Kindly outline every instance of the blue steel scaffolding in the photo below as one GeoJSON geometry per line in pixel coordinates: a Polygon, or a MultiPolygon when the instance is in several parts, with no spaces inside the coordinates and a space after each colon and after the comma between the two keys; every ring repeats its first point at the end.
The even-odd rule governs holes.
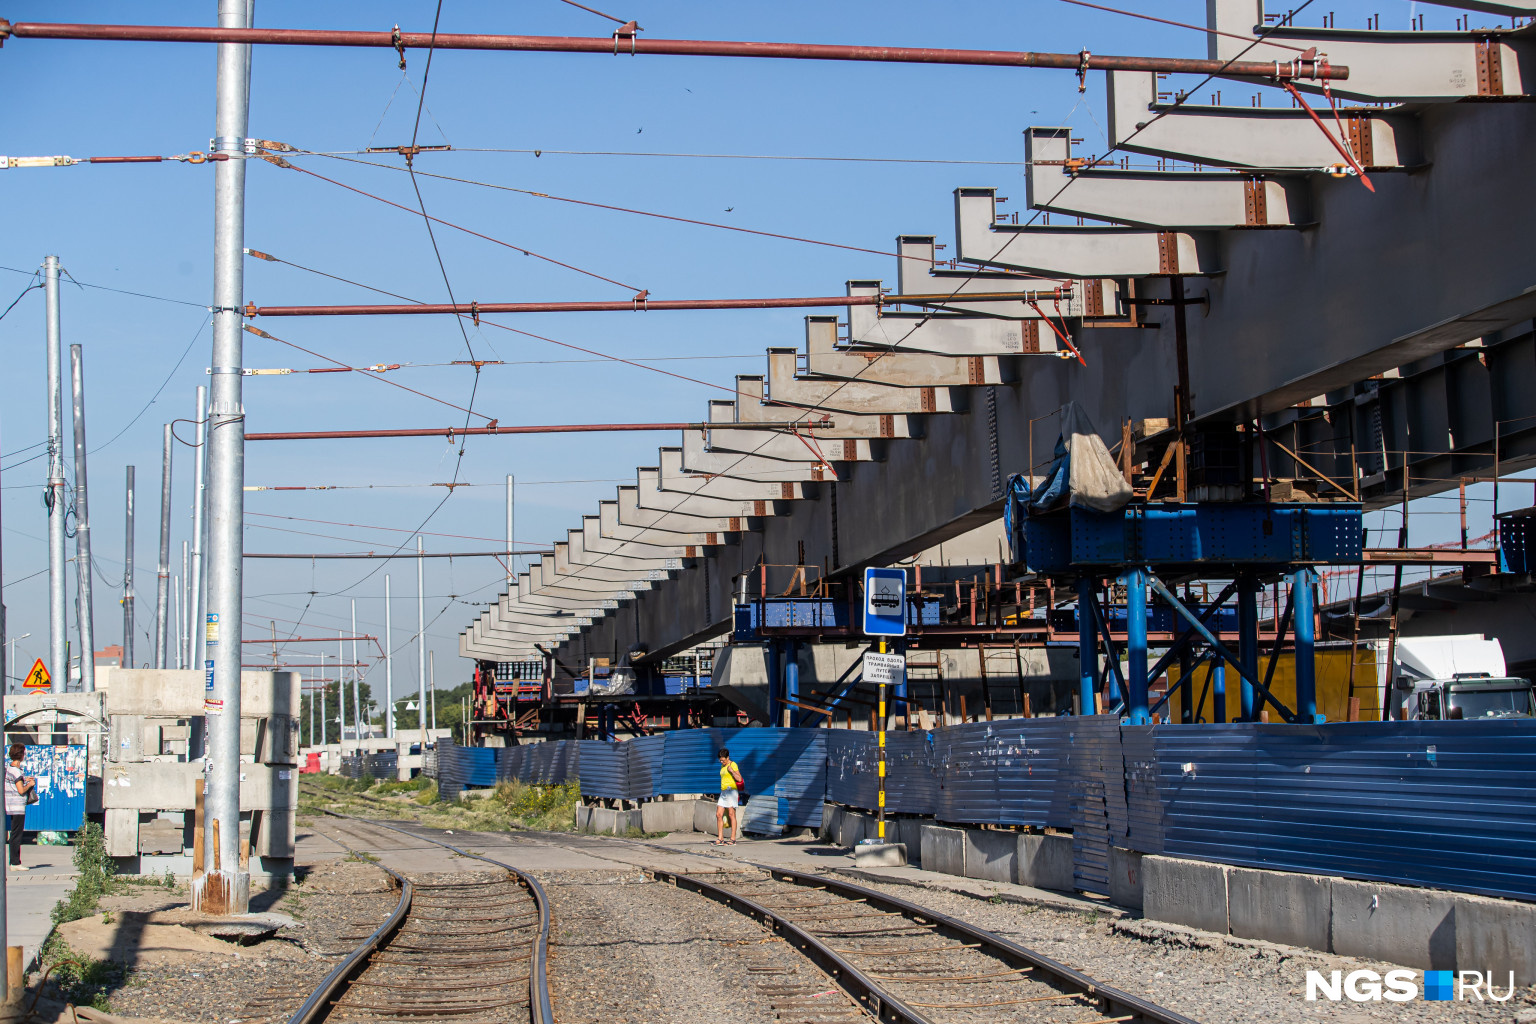
{"type": "MultiPolygon", "coordinates": [[[[1176,688],[1149,707],[1150,684],[1177,661],[1182,669],[1177,686],[1187,688],[1185,706],[1192,704],[1195,660],[1212,662],[1211,678],[1219,695],[1224,694],[1226,665],[1240,676],[1241,721],[1256,721],[1266,705],[1287,722],[1317,723],[1314,657],[1316,564],[1359,565],[1363,557],[1363,516],[1359,504],[1198,503],[1142,503],[1111,514],[1075,507],[1024,517],[1014,553],[1029,571],[1075,588],[1078,596],[1079,696],[1081,713],[1094,713],[1100,692],[1122,702],[1128,724],[1147,724],[1176,688]],[[1266,578],[1287,580],[1288,597],[1266,668],[1260,673],[1258,596],[1266,578]],[[1182,619],[1182,630],[1155,664],[1148,666],[1148,590],[1182,619]],[[1116,581],[1125,589],[1125,676],[1109,629],[1110,610],[1098,595],[1106,581],[1116,581]],[[1296,709],[1288,708],[1271,693],[1270,685],[1288,632],[1295,650],[1296,709]],[[1214,600],[1194,607],[1176,595],[1167,580],[1229,580],[1214,600]],[[1236,598],[1239,649],[1234,653],[1211,627],[1225,606],[1236,598]],[[1105,670],[1099,671],[1099,639],[1105,644],[1105,670]]],[[[1224,700],[1214,702],[1220,722],[1224,700]]]]}

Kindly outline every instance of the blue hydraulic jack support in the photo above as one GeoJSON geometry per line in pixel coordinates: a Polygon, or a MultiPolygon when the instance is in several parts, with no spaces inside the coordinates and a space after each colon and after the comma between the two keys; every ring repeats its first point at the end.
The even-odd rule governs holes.
{"type": "Polygon", "coordinates": [[[777,642],[769,641],[764,644],[767,680],[766,723],[771,727],[780,724],[781,710],[782,678],[780,672],[779,646],[777,642]]]}
{"type": "Polygon", "coordinates": [[[1247,678],[1257,677],[1259,656],[1257,596],[1261,588],[1257,579],[1251,573],[1239,575],[1238,584],[1239,659],[1243,671],[1240,678],[1240,721],[1249,722],[1257,720],[1254,688],[1247,678]]]}
{"type": "Polygon", "coordinates": [[[1122,578],[1127,589],[1127,648],[1126,711],[1128,725],[1149,724],[1148,694],[1146,570],[1132,567],[1122,578]]]}
{"type": "Polygon", "coordinates": [[[1080,673],[1079,688],[1080,714],[1093,714],[1098,672],[1097,634],[1094,609],[1095,599],[1095,579],[1082,578],[1077,581],[1080,673]]]}
{"type": "Polygon", "coordinates": [[[1226,719],[1226,690],[1225,686],[1226,670],[1225,663],[1218,658],[1213,667],[1213,722],[1218,723],[1224,723],[1226,719]]]}
{"type": "Polygon", "coordinates": [[[1301,568],[1291,575],[1294,641],[1295,645],[1296,711],[1298,720],[1307,723],[1323,721],[1317,714],[1316,699],[1314,649],[1315,639],[1314,588],[1317,576],[1311,568],[1301,568]]]}
{"type": "MultiPolygon", "coordinates": [[[[790,728],[800,726],[801,710],[798,705],[800,695],[799,684],[798,644],[792,641],[785,644],[785,702],[788,714],[790,728]]],[[[774,726],[782,723],[774,721],[774,726]]]]}

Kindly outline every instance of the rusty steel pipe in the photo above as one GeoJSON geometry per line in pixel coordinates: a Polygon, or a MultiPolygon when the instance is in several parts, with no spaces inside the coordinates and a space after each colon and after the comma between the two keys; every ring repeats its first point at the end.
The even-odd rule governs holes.
{"type": "Polygon", "coordinates": [[[519,313],[707,310],[915,305],[945,305],[991,301],[1039,301],[1066,297],[1063,291],[1054,289],[1028,292],[954,293],[767,298],[753,299],[690,299],[668,300],[638,299],[613,301],[431,304],[388,304],[329,306],[258,306],[248,303],[243,312],[246,317],[339,316],[454,314],[466,316],[519,313]]]}
{"type": "Polygon", "coordinates": [[[247,433],[247,441],[308,440],[425,437],[445,437],[451,440],[456,437],[484,435],[630,432],[644,432],[700,430],[724,426],[736,429],[783,430],[797,426],[814,428],[830,424],[829,418],[793,422],[779,422],[759,424],[718,424],[699,422],[586,424],[418,428],[359,430],[247,433]]]}
{"type": "Polygon", "coordinates": [[[628,34],[605,37],[578,37],[372,31],[134,25],[7,22],[0,18],[0,44],[8,37],[84,40],[264,44],[454,50],[468,50],[735,57],[1047,68],[1071,70],[1115,70],[1184,73],[1272,79],[1346,79],[1349,69],[1312,59],[1278,62],[1098,55],[1088,52],[1062,53],[713,40],[648,39],[628,34]]]}

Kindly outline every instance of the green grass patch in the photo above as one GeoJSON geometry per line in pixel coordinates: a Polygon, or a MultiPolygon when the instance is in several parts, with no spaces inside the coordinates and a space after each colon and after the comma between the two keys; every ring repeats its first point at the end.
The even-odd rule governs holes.
{"type": "Polygon", "coordinates": [[[122,964],[94,959],[73,949],[55,933],[45,943],[40,953],[40,961],[45,969],[52,968],[49,979],[57,988],[61,999],[78,1006],[87,1006],[105,1013],[110,1011],[109,992],[123,985],[127,977],[127,968],[122,964]]]}
{"type": "Polygon", "coordinates": [[[115,883],[115,862],[106,855],[103,826],[88,820],[75,834],[73,860],[74,866],[79,873],[74,886],[64,898],[56,903],[51,913],[53,923],[59,924],[91,916],[98,911],[100,898],[113,890],[115,883]]]}

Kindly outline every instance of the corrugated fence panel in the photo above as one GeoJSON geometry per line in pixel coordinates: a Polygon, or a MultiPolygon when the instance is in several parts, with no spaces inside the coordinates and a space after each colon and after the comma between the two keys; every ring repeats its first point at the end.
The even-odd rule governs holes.
{"type": "Polygon", "coordinates": [[[1160,795],[1154,726],[1124,726],[1120,729],[1127,816],[1127,831],[1123,841],[1127,848],[1145,853],[1159,854],[1164,852],[1164,809],[1160,795]]]}
{"type": "MultiPolygon", "coordinates": [[[[848,730],[828,730],[824,742],[826,765],[826,799],[832,802],[860,808],[871,808],[875,806],[878,790],[878,776],[877,751],[874,737],[871,733],[848,730]]],[[[891,774],[888,778],[888,789],[895,777],[891,774]]]]}
{"type": "Polygon", "coordinates": [[[581,747],[576,741],[558,741],[558,748],[553,754],[549,782],[556,785],[579,781],[581,766],[581,747]]]}
{"type": "Polygon", "coordinates": [[[1166,815],[1166,853],[1259,867],[1339,875],[1528,899],[1536,897],[1536,730],[1530,721],[1339,723],[1304,729],[1282,726],[1166,726],[1156,729],[1158,780],[1166,815]]]}
{"type": "Polygon", "coordinates": [[[787,729],[778,753],[778,771],[775,789],[780,801],[780,816],[784,827],[819,827],[827,782],[826,751],[827,730],[815,729],[787,729]]]}
{"type": "MultiPolygon", "coordinates": [[[[930,815],[937,802],[939,790],[935,734],[931,732],[891,732],[887,738],[887,811],[895,813],[930,815]]],[[[877,802],[878,774],[870,779],[871,790],[868,807],[875,810],[877,802]]],[[[876,758],[875,738],[865,733],[869,743],[871,756],[876,758]]],[[[877,766],[872,764],[870,771],[877,774],[877,766]]]]}
{"type": "Polygon", "coordinates": [[[1107,836],[1116,845],[1123,845],[1122,840],[1128,829],[1120,723],[1115,716],[1096,715],[1076,718],[1070,728],[1072,743],[1071,777],[1075,780],[1081,779],[1101,784],[1106,818],[1107,836]]]}
{"type": "Polygon", "coordinates": [[[1064,718],[1009,719],[995,723],[995,757],[998,775],[999,823],[1035,826],[1067,826],[1070,822],[1070,808],[1066,790],[1073,750],[1069,720],[1064,718]]]}
{"type": "Polygon", "coordinates": [[[1105,808],[1104,785],[1101,781],[1079,779],[1072,781],[1069,788],[1072,818],[1073,873],[1074,887],[1082,890],[1107,895],[1109,891],[1108,869],[1109,829],[1105,808]]]}
{"type": "Polygon", "coordinates": [[[579,741],[581,770],[580,787],[582,795],[606,799],[630,799],[628,743],[613,743],[590,741],[579,741]]]}
{"type": "Polygon", "coordinates": [[[514,782],[520,780],[520,772],[527,747],[521,745],[497,749],[495,761],[496,767],[496,777],[499,782],[514,782]]]}
{"type": "MultiPolygon", "coordinates": [[[[738,765],[750,799],[742,812],[742,829],[757,834],[780,834],[785,826],[782,802],[778,794],[778,782],[782,768],[780,755],[786,733],[793,731],[775,728],[721,730],[719,746],[729,748],[731,759],[738,765]]],[[[718,757],[711,764],[714,773],[713,789],[718,791],[720,787],[718,757]]]]}
{"type": "Polygon", "coordinates": [[[959,823],[992,823],[1000,820],[1001,812],[992,723],[972,723],[935,730],[935,748],[939,767],[940,791],[935,812],[938,820],[959,823]]]}
{"type": "Polygon", "coordinates": [[[662,766],[662,785],[661,792],[671,794],[697,793],[702,794],[719,793],[719,766],[716,754],[718,748],[729,745],[722,742],[723,731],[715,729],[692,729],[667,733],[662,766]]]}
{"type": "MultiPolygon", "coordinates": [[[[637,800],[648,799],[661,794],[662,770],[665,750],[666,738],[664,734],[633,739],[624,744],[628,758],[629,784],[628,798],[637,800]]],[[[583,761],[582,776],[585,781],[585,762],[583,761]]]]}

